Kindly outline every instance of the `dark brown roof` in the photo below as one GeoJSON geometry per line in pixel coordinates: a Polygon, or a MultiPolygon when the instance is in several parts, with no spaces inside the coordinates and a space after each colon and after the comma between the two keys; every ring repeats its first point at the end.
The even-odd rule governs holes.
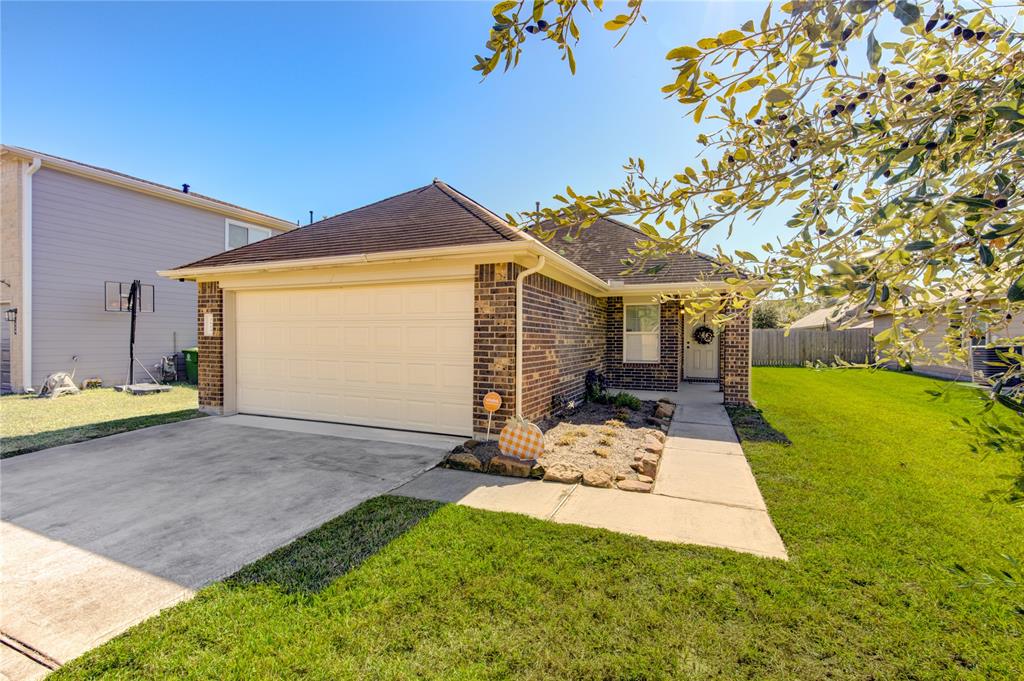
{"type": "Polygon", "coordinates": [[[521,240],[525,237],[497,216],[441,181],[435,180],[431,184],[320,221],[243,247],[221,253],[178,268],[207,267],[352,255],[521,240]]]}
{"type": "MultiPolygon", "coordinates": [[[[585,229],[571,228],[559,228],[554,231],[554,236],[543,242],[549,248],[603,280],[621,280],[628,284],[667,283],[681,283],[698,281],[703,279],[720,280],[723,275],[715,273],[720,266],[712,257],[698,252],[684,253],[674,253],[662,258],[644,261],[634,268],[622,261],[632,259],[630,250],[636,248],[636,241],[648,239],[639,229],[613,219],[601,218],[585,229]]],[[[552,230],[549,225],[542,224],[541,229],[552,230]]]]}

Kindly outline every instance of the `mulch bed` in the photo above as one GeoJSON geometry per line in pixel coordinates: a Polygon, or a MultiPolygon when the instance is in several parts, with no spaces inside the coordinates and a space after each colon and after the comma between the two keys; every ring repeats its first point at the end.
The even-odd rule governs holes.
{"type": "Polygon", "coordinates": [[[649,492],[656,474],[664,439],[674,406],[646,400],[635,410],[610,404],[587,402],[577,409],[559,418],[549,418],[537,423],[544,434],[545,451],[537,462],[523,463],[502,456],[495,441],[481,442],[471,440],[458,447],[446,458],[445,465],[454,468],[522,477],[533,477],[556,482],[625,489],[630,491],[649,492]]]}

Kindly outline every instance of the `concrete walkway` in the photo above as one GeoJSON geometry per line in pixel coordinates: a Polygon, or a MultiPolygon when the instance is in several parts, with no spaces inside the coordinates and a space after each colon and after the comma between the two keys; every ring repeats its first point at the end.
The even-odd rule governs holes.
{"type": "Polygon", "coordinates": [[[651,494],[511,478],[438,468],[430,470],[396,490],[395,494],[459,504],[487,510],[519,513],[550,521],[596,527],[662,541],[720,547],[772,558],[787,559],[785,547],[769,516],[756,483],[714,384],[684,384],[677,393],[636,393],[643,399],[671,398],[679,405],[672,421],[655,486],[651,494]]]}

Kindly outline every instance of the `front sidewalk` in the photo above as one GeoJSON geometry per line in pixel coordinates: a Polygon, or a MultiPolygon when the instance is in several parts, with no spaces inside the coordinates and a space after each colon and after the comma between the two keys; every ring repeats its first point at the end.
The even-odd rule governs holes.
{"type": "Polygon", "coordinates": [[[774,526],[718,393],[713,385],[683,385],[678,393],[669,394],[679,405],[673,417],[653,492],[648,494],[512,478],[438,468],[430,470],[396,490],[394,494],[460,504],[487,510],[519,513],[551,521],[597,527],[662,541],[720,547],[767,557],[788,559],[786,550],[774,526]]]}

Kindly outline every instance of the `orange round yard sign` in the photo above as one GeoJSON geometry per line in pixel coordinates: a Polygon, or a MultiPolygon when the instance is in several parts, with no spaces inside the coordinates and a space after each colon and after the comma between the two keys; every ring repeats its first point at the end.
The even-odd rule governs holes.
{"type": "Polygon", "coordinates": [[[483,399],[483,405],[485,410],[492,413],[498,410],[501,406],[502,400],[499,394],[493,391],[486,394],[483,399]]]}

